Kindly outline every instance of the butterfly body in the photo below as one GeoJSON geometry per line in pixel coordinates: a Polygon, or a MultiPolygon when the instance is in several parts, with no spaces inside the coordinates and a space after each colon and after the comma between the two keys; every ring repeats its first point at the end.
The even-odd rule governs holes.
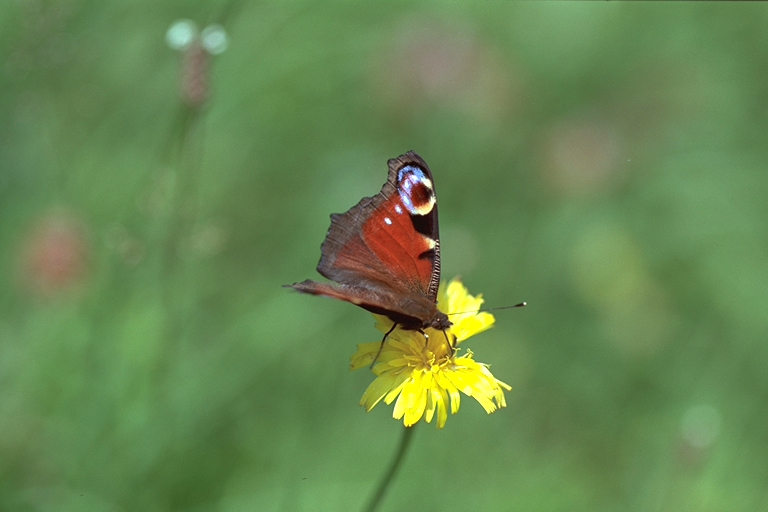
{"type": "Polygon", "coordinates": [[[440,277],[440,253],[437,204],[432,175],[426,163],[413,151],[388,161],[389,172],[387,181],[377,195],[364,198],[347,212],[331,215],[331,225],[321,248],[322,255],[317,268],[318,272],[333,282],[321,283],[309,280],[289,285],[300,292],[331,297],[352,303],[374,313],[384,315],[405,329],[420,330],[430,327],[444,331],[452,325],[447,316],[438,309],[436,303],[440,277]]]}

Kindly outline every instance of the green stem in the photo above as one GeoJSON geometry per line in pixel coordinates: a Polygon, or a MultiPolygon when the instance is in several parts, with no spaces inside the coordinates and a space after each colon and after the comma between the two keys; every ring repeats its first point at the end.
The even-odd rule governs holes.
{"type": "Polygon", "coordinates": [[[404,459],[413,436],[415,430],[415,426],[404,428],[396,454],[389,468],[382,479],[376,491],[364,509],[364,512],[375,512],[381,503],[385,494],[399,469],[404,459]]]}

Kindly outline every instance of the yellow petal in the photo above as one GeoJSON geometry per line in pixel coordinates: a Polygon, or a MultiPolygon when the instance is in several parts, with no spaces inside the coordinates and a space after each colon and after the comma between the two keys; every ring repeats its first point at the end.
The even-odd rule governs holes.
{"type": "Polygon", "coordinates": [[[380,342],[370,343],[358,344],[356,353],[351,358],[350,365],[350,369],[354,371],[358,369],[370,366],[373,361],[373,359],[378,351],[380,346],[380,342]]]}
{"type": "Polygon", "coordinates": [[[460,393],[458,389],[454,386],[446,376],[444,372],[439,373],[440,380],[440,384],[441,388],[445,390],[450,397],[451,407],[451,414],[455,414],[459,411],[460,405],[460,393]]]}
{"type": "Polygon", "coordinates": [[[395,379],[390,391],[387,394],[384,400],[387,405],[391,404],[394,399],[401,393],[404,387],[407,383],[410,377],[409,373],[406,370],[401,372],[393,372],[393,375],[395,375],[395,379]]]}
{"type": "Polygon", "coordinates": [[[451,327],[451,333],[456,336],[457,342],[461,342],[471,337],[492,327],[495,322],[494,316],[486,312],[482,312],[459,320],[451,327]]]}
{"type": "Polygon", "coordinates": [[[435,395],[435,388],[430,388],[427,393],[427,402],[425,414],[425,420],[428,424],[431,422],[434,416],[435,411],[438,405],[435,395]]]}
{"type": "Polygon", "coordinates": [[[368,412],[394,388],[398,388],[398,374],[385,374],[376,378],[368,387],[361,398],[360,405],[364,405],[368,412]]]}
{"type": "Polygon", "coordinates": [[[446,423],[448,415],[446,402],[448,401],[448,396],[446,392],[443,388],[435,387],[437,388],[433,388],[433,392],[434,400],[437,404],[437,413],[438,415],[437,428],[443,428],[446,423]]]}
{"type": "MultiPolygon", "coordinates": [[[[361,344],[351,359],[351,368],[356,369],[371,365],[376,360],[372,370],[377,376],[364,393],[360,403],[369,410],[382,401],[388,404],[394,403],[393,418],[402,420],[405,426],[411,426],[422,419],[429,423],[436,418],[436,428],[443,428],[449,415],[459,412],[462,393],[475,399],[489,414],[506,405],[504,390],[511,390],[510,386],[496,379],[485,364],[475,361],[471,350],[459,357],[453,348],[455,344],[491,327],[496,322],[492,314],[478,312],[483,302],[482,295],[472,296],[457,279],[440,289],[438,305],[441,311],[451,313],[452,327],[447,331],[437,331],[428,327],[426,333],[405,330],[398,326],[388,336],[383,346],[380,342],[361,344]]],[[[375,314],[377,330],[388,333],[394,323],[386,317],[375,314]]]]}

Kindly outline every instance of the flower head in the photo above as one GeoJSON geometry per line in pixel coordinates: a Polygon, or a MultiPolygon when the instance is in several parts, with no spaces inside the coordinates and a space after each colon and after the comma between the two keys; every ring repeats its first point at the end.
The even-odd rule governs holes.
{"type": "MultiPolygon", "coordinates": [[[[457,345],[470,337],[491,327],[495,321],[493,314],[478,312],[483,302],[482,296],[471,296],[461,282],[455,279],[441,289],[438,299],[438,309],[451,315],[453,325],[443,332],[430,328],[425,329],[426,337],[422,332],[405,330],[398,326],[387,338],[383,347],[380,342],[361,344],[351,360],[351,369],[355,370],[369,365],[375,361],[373,372],[377,377],[368,387],[359,403],[369,411],[381,401],[390,404],[396,400],[393,415],[396,420],[403,419],[406,427],[415,425],[423,416],[428,423],[437,415],[437,427],[442,428],[446,424],[449,407],[452,415],[459,411],[461,393],[476,399],[489,414],[506,405],[503,389],[511,390],[510,386],[496,379],[485,364],[475,361],[470,350],[460,356],[457,345]]],[[[386,334],[394,323],[385,316],[375,315],[377,328],[386,334]]]]}

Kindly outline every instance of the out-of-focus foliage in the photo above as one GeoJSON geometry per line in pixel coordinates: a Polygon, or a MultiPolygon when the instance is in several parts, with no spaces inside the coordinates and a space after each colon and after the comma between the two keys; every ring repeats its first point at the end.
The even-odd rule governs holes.
{"type": "Polygon", "coordinates": [[[402,427],[383,406],[366,415],[356,403],[373,376],[347,370],[356,343],[378,340],[371,316],[351,305],[293,294],[279,285],[312,277],[331,212],[343,211],[384,183],[387,159],[413,148],[428,161],[434,173],[440,202],[444,276],[458,275],[492,307],[528,300],[528,309],[497,313],[497,326],[471,343],[478,360],[492,362],[494,375],[512,385],[507,408],[489,416],[469,401],[443,432],[423,427],[384,508],[388,510],[448,510],[736,511],[768,509],[768,12],[761,4],[384,3],[362,4],[155,1],[121,2],[17,0],[0,7],[0,509],[18,511],[355,510],[361,506],[388,463],[402,427]],[[225,27],[229,47],[215,57],[198,45],[172,51],[165,41],[167,29],[180,18],[225,27]]]}

